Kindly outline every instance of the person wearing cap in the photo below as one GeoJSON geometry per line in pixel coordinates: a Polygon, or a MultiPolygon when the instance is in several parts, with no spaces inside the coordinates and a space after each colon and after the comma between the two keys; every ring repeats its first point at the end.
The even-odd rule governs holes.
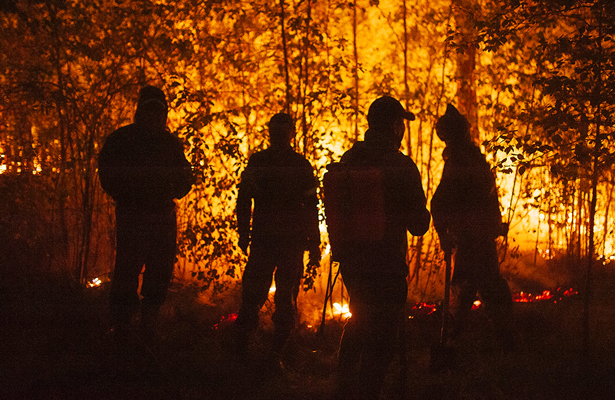
{"type": "Polygon", "coordinates": [[[242,277],[242,303],[236,320],[238,352],[245,355],[249,334],[259,326],[259,311],[267,300],[272,281],[275,276],[274,312],[272,316],[274,327],[274,336],[270,355],[278,358],[294,327],[297,310],[296,301],[304,268],[304,251],[309,251],[309,268],[315,268],[320,263],[320,236],[318,217],[317,180],[312,166],[304,157],[293,150],[290,144],[296,133],[295,124],[291,116],[285,113],[277,113],[268,122],[270,146],[251,155],[241,176],[236,207],[239,247],[249,258],[242,277]]]}
{"type": "Polygon", "coordinates": [[[455,325],[452,332],[453,338],[458,337],[467,321],[472,306],[478,293],[492,322],[502,349],[508,351],[514,348],[512,321],[512,297],[506,280],[500,274],[496,238],[507,234],[508,226],[502,222],[495,176],[481,151],[471,138],[469,121],[453,105],[449,104],[444,115],[439,118],[436,124],[436,134],[446,145],[442,155],[445,162],[441,180],[431,201],[431,210],[441,249],[450,256],[454,251],[454,271],[451,283],[457,298],[455,306],[455,325]]]}
{"type": "Polygon", "coordinates": [[[340,263],[341,273],[350,298],[350,309],[352,316],[346,325],[340,347],[338,371],[338,398],[378,398],[387,369],[392,359],[408,291],[406,279],[409,269],[406,260],[408,249],[407,231],[416,236],[424,235],[429,227],[431,217],[426,207],[426,200],[419,171],[413,160],[399,151],[405,131],[405,121],[414,120],[414,115],[404,109],[399,101],[388,95],[377,99],[370,105],[367,116],[368,128],[364,136],[364,141],[358,141],[341,157],[341,163],[353,168],[375,168],[381,172],[381,185],[365,185],[373,188],[380,187],[384,193],[373,193],[373,198],[382,198],[384,221],[383,236],[369,241],[358,241],[349,244],[340,263]],[[352,372],[358,366],[358,375],[352,372]]]}
{"type": "Polygon", "coordinates": [[[133,123],[117,129],[107,137],[98,158],[98,173],[103,190],[111,196],[115,203],[116,229],[116,257],[110,292],[110,303],[114,336],[124,338],[129,331],[132,318],[141,304],[141,328],[144,335],[153,335],[155,319],[164,301],[172,278],[176,255],[176,238],[177,230],[175,201],[188,193],[195,181],[190,164],[185,157],[183,145],[176,136],[172,135],[166,128],[168,108],[164,92],[155,86],[145,86],[140,91],[133,123]],[[138,298],[139,279],[144,266],[141,290],[142,301],[138,298]]]}

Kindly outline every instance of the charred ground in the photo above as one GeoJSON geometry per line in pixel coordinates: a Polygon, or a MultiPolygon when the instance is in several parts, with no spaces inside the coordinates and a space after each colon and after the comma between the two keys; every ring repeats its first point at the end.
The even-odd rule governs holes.
{"type": "MultiPolygon", "coordinates": [[[[229,291],[224,305],[206,305],[196,300],[198,290],[176,284],[164,306],[158,338],[148,347],[135,335],[127,348],[118,351],[111,340],[107,307],[107,286],[85,289],[73,287],[68,280],[57,277],[19,273],[15,278],[3,279],[1,287],[2,337],[0,347],[3,360],[1,394],[4,399],[266,399],[327,399],[333,394],[336,352],[342,330],[341,321],[328,321],[321,333],[303,326],[296,331],[284,354],[286,370],[280,376],[267,362],[266,352],[271,333],[264,315],[265,327],[257,332],[251,345],[247,361],[237,357],[232,352],[232,324],[225,318],[233,312],[235,292],[229,291]]],[[[582,346],[581,334],[583,309],[582,293],[557,302],[515,303],[515,316],[518,350],[511,354],[503,354],[497,351],[481,309],[474,311],[472,328],[459,343],[458,364],[453,370],[438,374],[429,373],[430,348],[440,334],[438,313],[407,320],[407,350],[410,362],[406,385],[409,399],[610,399],[615,397],[615,290],[615,272],[610,265],[596,270],[591,312],[591,353],[587,357],[582,346]]],[[[383,398],[398,398],[400,364],[397,360],[390,369],[383,398]]]]}

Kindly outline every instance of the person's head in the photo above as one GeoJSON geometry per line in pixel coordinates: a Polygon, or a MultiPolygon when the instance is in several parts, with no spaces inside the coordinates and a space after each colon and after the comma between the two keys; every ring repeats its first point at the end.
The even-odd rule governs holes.
{"type": "Polygon", "coordinates": [[[288,146],[296,133],[295,128],[295,124],[291,116],[285,113],[276,113],[270,120],[268,124],[270,143],[272,147],[288,146]]]}
{"type": "Polygon", "coordinates": [[[447,144],[447,145],[461,143],[471,141],[470,128],[470,124],[466,117],[461,114],[452,104],[448,104],[445,114],[439,118],[436,124],[436,132],[439,138],[447,144]]]}
{"type": "Polygon", "coordinates": [[[403,138],[405,130],[405,120],[414,121],[415,117],[413,113],[406,111],[398,100],[389,96],[382,96],[374,101],[370,106],[367,115],[368,125],[372,135],[380,140],[389,140],[399,147],[403,138]]]}
{"type": "Polygon", "coordinates": [[[160,89],[154,86],[149,85],[140,89],[139,93],[139,97],[135,114],[134,119],[135,124],[155,129],[164,129],[166,126],[168,111],[168,106],[164,92],[160,89]]]}

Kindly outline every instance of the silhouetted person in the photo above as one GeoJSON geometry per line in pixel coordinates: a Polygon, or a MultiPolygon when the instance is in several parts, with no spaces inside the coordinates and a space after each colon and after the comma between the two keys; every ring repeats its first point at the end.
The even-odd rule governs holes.
{"type": "Polygon", "coordinates": [[[309,250],[310,266],[318,266],[320,258],[320,234],[318,225],[317,192],[318,183],[311,165],[305,158],[292,149],[291,142],[296,133],[294,122],[288,114],[278,112],[268,123],[270,147],[251,155],[246,168],[241,175],[236,209],[240,248],[247,254],[249,246],[249,257],[242,279],[242,303],[236,322],[239,352],[245,352],[248,336],[259,325],[259,311],[266,301],[275,271],[275,283],[276,289],[274,297],[275,310],[272,318],[275,329],[272,351],[273,356],[280,354],[295,324],[296,311],[296,300],[304,268],[304,251],[309,250]]]}
{"type": "MultiPolygon", "coordinates": [[[[399,101],[389,96],[384,96],[374,101],[370,106],[367,117],[369,128],[366,132],[364,141],[357,142],[341,158],[341,165],[350,173],[349,177],[357,176],[349,190],[352,197],[367,204],[353,204],[347,218],[352,226],[343,238],[344,244],[338,248],[332,247],[334,259],[340,262],[341,273],[350,298],[350,309],[352,316],[346,325],[340,348],[338,398],[376,399],[379,395],[385,375],[394,355],[408,289],[406,280],[409,270],[406,260],[408,248],[407,231],[416,236],[423,235],[429,228],[430,218],[419,172],[413,160],[398,151],[405,132],[405,120],[414,120],[414,115],[404,109],[399,101]]],[[[329,194],[325,186],[325,206],[329,194]]],[[[325,208],[328,224],[329,214],[325,208]]]]}
{"type": "Polygon", "coordinates": [[[453,338],[459,335],[466,322],[477,292],[488,314],[492,321],[500,342],[504,350],[511,350],[513,346],[512,325],[512,297],[507,283],[500,274],[496,242],[496,237],[507,234],[507,226],[502,221],[495,178],[483,154],[471,139],[469,122],[454,106],[449,104],[445,113],[437,122],[436,127],[437,136],[447,144],[442,156],[445,162],[441,180],[431,202],[431,210],[442,250],[450,255],[455,250],[452,286],[458,294],[455,324],[453,328],[453,338]]]}
{"type": "Polygon", "coordinates": [[[146,334],[151,334],[156,316],[165,299],[172,276],[176,259],[176,236],[177,232],[175,204],[174,200],[183,197],[190,191],[194,181],[190,163],[186,160],[182,143],[166,129],[168,108],[164,92],[155,86],[145,86],[140,90],[134,123],[120,128],[109,135],[99,155],[99,175],[102,188],[115,200],[116,230],[116,258],[110,293],[110,301],[114,333],[119,337],[128,332],[133,315],[141,302],[141,322],[146,334]],[[142,299],[140,303],[138,291],[139,279],[144,265],[141,292],[142,299]]]}

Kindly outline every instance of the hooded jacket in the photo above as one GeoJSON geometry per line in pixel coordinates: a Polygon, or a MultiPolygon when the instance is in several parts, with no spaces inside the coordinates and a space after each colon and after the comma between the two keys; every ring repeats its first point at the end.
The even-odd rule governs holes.
{"type": "Polygon", "coordinates": [[[493,240],[502,233],[502,222],[495,178],[484,156],[469,136],[469,125],[466,119],[450,104],[445,115],[439,119],[437,127],[438,133],[447,145],[443,153],[443,158],[445,162],[441,180],[431,202],[431,210],[434,220],[434,225],[440,237],[448,239],[458,244],[468,241],[493,240]]]}

